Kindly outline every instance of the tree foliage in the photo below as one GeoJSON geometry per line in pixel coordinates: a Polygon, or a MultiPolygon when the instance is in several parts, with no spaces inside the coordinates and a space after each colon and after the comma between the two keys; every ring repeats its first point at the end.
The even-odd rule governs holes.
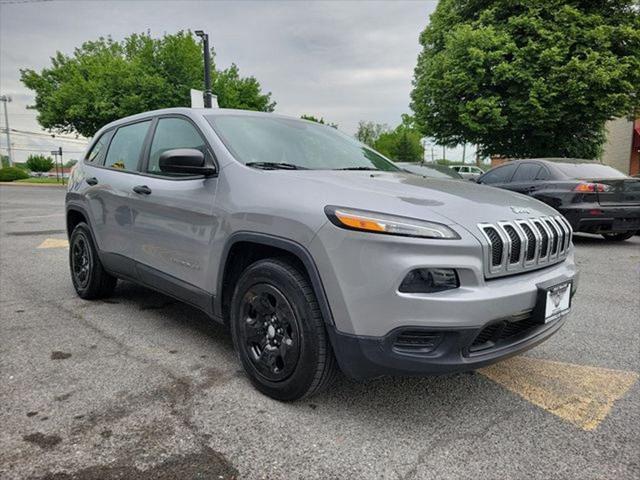
{"type": "Polygon", "coordinates": [[[338,128],[338,124],[334,123],[325,122],[323,117],[318,118],[312,115],[303,114],[300,118],[304,120],[306,120],[329,126],[333,128],[338,128]]]}
{"type": "Polygon", "coordinates": [[[28,169],[33,172],[47,172],[51,170],[54,166],[54,162],[52,158],[47,156],[41,155],[30,155],[25,163],[28,169]]]}
{"type": "Polygon", "coordinates": [[[376,141],[377,141],[381,134],[390,130],[389,126],[385,124],[382,124],[369,121],[360,121],[358,125],[358,129],[354,137],[361,142],[371,147],[373,147],[376,141]]]}
{"type": "Polygon", "coordinates": [[[17,180],[26,179],[30,176],[23,170],[19,168],[15,167],[5,167],[0,169],[0,182],[9,182],[17,180]]]}
{"type": "Polygon", "coordinates": [[[413,118],[403,114],[403,122],[393,130],[384,132],[380,134],[374,143],[373,147],[382,154],[396,161],[403,162],[419,162],[423,160],[424,152],[424,148],[421,142],[422,136],[413,121],[413,118]]]}
{"type": "MultiPolygon", "coordinates": [[[[27,68],[21,71],[22,82],[36,94],[34,107],[38,112],[38,121],[45,128],[61,132],[76,132],[89,137],[103,125],[119,118],[141,112],[155,109],[190,105],[190,88],[202,89],[204,64],[201,46],[190,32],[180,32],[153,39],[149,34],[134,34],[119,42],[102,38],[84,43],[69,56],[59,52],[51,59],[51,66],[38,72],[27,68]]],[[[219,107],[272,111],[275,106],[270,93],[262,93],[260,83],[253,77],[241,77],[234,63],[228,69],[218,70],[212,65],[212,91],[217,95],[219,107]]]]}
{"type": "Polygon", "coordinates": [[[438,143],[451,146],[465,142],[478,144],[483,155],[499,154],[511,157],[556,156],[595,158],[600,154],[604,140],[604,123],[615,117],[638,113],[640,94],[640,15],[632,0],[441,0],[420,38],[422,48],[415,71],[411,105],[422,134],[435,138],[438,143]]]}

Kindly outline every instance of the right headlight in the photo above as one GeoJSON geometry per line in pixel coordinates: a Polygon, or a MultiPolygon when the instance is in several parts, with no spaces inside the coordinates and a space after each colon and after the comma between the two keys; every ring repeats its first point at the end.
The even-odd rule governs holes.
{"type": "Polygon", "coordinates": [[[341,228],[376,233],[423,238],[442,239],[459,239],[460,237],[456,232],[446,225],[439,223],[368,211],[332,206],[326,206],[325,212],[332,223],[341,228]]]}

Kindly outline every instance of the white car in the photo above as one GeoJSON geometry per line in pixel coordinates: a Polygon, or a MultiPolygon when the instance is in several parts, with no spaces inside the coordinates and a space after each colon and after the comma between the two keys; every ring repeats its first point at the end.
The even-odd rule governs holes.
{"type": "Polygon", "coordinates": [[[464,179],[469,180],[474,180],[481,175],[485,173],[482,169],[476,166],[466,165],[457,165],[448,167],[460,174],[464,179]]]}

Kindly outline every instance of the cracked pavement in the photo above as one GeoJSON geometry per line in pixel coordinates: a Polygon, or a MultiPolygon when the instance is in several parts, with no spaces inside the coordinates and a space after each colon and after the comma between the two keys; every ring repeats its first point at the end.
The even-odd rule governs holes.
{"type": "MultiPolygon", "coordinates": [[[[48,238],[64,239],[63,189],[2,186],[0,194],[0,479],[154,479],[239,478],[396,479],[523,478],[566,479],[638,478],[640,474],[640,388],[637,381],[615,403],[604,420],[592,431],[583,430],[477,373],[425,378],[383,378],[363,384],[340,378],[328,392],[294,404],[282,404],[254,391],[236,360],[228,332],[191,307],[133,284],[120,282],[113,298],[87,303],[76,296],[69,279],[66,248],[36,248],[48,238]]],[[[581,269],[580,289],[568,322],[554,338],[525,354],[529,358],[634,372],[640,371],[640,236],[621,244],[609,244],[594,236],[576,238],[577,259],[581,269]]]]}

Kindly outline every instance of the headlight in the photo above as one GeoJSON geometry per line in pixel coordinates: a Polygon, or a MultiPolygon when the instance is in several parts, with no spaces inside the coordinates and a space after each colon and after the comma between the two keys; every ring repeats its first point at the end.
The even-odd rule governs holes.
{"type": "Polygon", "coordinates": [[[403,236],[440,239],[460,239],[459,235],[449,227],[439,223],[367,211],[331,206],[326,206],[325,212],[332,223],[339,227],[354,230],[403,236]]]}

